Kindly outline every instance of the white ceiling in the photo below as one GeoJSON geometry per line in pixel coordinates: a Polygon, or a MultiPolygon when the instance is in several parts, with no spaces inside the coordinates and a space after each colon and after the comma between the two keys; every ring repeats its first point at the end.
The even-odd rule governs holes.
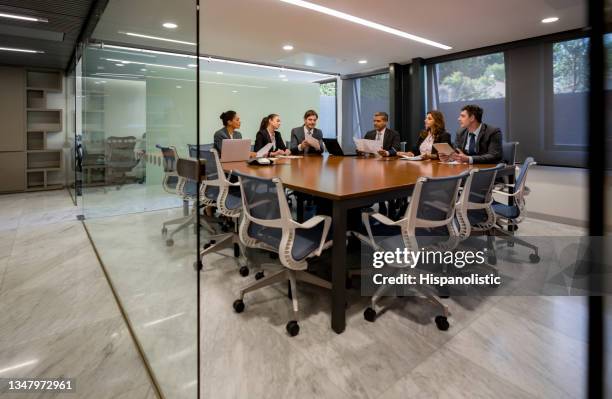
{"type": "MultiPolygon", "coordinates": [[[[312,0],[312,2],[451,46],[453,50],[443,50],[275,0],[200,0],[200,53],[205,54],[345,74],[386,67],[391,62],[405,63],[416,57],[426,58],[583,27],[586,23],[586,0],[439,0],[419,1],[397,0],[312,0]],[[541,24],[540,19],[551,16],[559,17],[560,21],[550,24],[541,24]],[[289,53],[281,49],[287,43],[294,45],[294,50],[289,53]],[[359,59],[368,59],[367,65],[357,64],[359,59]]],[[[196,42],[195,0],[111,0],[94,33],[94,38],[140,46],[195,52],[195,46],[131,37],[118,32],[130,32],[196,42]],[[179,26],[176,30],[164,29],[161,24],[168,21],[176,22],[179,26]]]]}

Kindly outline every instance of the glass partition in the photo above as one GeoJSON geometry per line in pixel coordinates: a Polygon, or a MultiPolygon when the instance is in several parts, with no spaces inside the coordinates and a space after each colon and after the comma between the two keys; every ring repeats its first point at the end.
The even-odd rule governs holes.
{"type": "Polygon", "coordinates": [[[110,0],[83,52],[81,77],[77,81],[78,100],[76,107],[81,119],[83,213],[86,227],[144,358],[159,395],[166,398],[197,398],[197,273],[193,266],[197,258],[197,184],[186,175],[180,177],[177,168],[179,158],[190,158],[186,145],[197,142],[197,102],[196,69],[191,66],[196,60],[196,1],[180,0],[176,2],[110,0]]]}

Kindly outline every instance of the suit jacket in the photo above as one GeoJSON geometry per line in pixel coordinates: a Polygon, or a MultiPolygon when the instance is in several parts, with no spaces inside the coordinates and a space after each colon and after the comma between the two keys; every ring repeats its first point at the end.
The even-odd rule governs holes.
{"type": "MultiPolygon", "coordinates": [[[[267,144],[271,142],[268,131],[265,129],[259,131],[256,135],[255,143],[254,147],[254,151],[257,152],[267,144]]],[[[284,141],[279,131],[275,131],[276,150],[285,150],[287,149],[284,141]]]]}
{"type": "MultiPolygon", "coordinates": [[[[452,141],[450,133],[449,133],[445,131],[439,135],[438,136],[434,141],[434,143],[447,143],[452,146],[452,141]]],[[[421,155],[420,148],[421,145],[427,136],[423,137],[419,134],[419,137],[412,151],[415,156],[420,155],[421,155]]],[[[433,154],[437,154],[437,150],[433,147],[431,153],[433,154]]]]}
{"type": "Polygon", "coordinates": [[[321,129],[314,128],[313,131],[312,136],[318,140],[320,147],[319,151],[311,147],[307,147],[304,151],[299,151],[298,146],[305,138],[304,126],[300,126],[292,129],[291,134],[290,151],[291,149],[292,154],[301,154],[305,153],[310,154],[321,154],[324,148],[322,140],[323,136],[321,129]]]}
{"type": "MultiPolygon", "coordinates": [[[[476,151],[477,155],[472,155],[473,161],[474,164],[481,163],[499,163],[502,159],[502,134],[499,128],[482,123],[479,133],[476,140],[476,151]]],[[[465,149],[468,137],[468,129],[459,129],[456,134],[455,144],[457,148],[467,153],[465,149]]]]}
{"type": "MultiPolygon", "coordinates": [[[[230,139],[229,135],[226,128],[224,126],[223,128],[214,133],[214,147],[218,153],[220,158],[221,154],[222,148],[222,141],[226,139],[230,139]]],[[[242,134],[238,131],[234,131],[233,135],[233,139],[242,139],[242,134]]]]}
{"type": "MultiPolygon", "coordinates": [[[[399,133],[387,127],[383,139],[383,149],[390,152],[390,155],[395,155],[396,152],[400,150],[400,137],[399,133]]],[[[377,131],[372,129],[365,134],[364,139],[376,140],[377,131]]]]}

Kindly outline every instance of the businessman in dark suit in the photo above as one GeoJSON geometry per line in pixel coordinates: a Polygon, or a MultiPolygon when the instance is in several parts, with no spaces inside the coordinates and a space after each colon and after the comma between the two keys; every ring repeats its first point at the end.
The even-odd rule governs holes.
{"type": "Polygon", "coordinates": [[[382,143],[381,149],[379,150],[379,154],[384,156],[395,155],[396,152],[400,150],[400,137],[399,133],[387,127],[388,121],[388,114],[385,112],[375,112],[373,120],[374,130],[369,131],[365,134],[364,139],[381,141],[382,143]]]}
{"type": "Polygon", "coordinates": [[[460,151],[447,156],[440,154],[441,161],[455,160],[462,163],[476,164],[489,163],[499,163],[502,159],[502,134],[499,128],[482,123],[483,109],[476,105],[466,105],[462,109],[458,119],[461,128],[456,132],[455,148],[460,151]]]}
{"type": "Polygon", "coordinates": [[[323,138],[323,132],[315,127],[318,119],[318,114],[313,110],[307,110],[304,116],[304,125],[292,129],[291,135],[290,149],[293,155],[302,154],[321,154],[324,148],[322,140],[323,138]],[[310,143],[306,140],[306,136],[310,136],[318,141],[319,145],[319,149],[309,144],[310,143]]]}

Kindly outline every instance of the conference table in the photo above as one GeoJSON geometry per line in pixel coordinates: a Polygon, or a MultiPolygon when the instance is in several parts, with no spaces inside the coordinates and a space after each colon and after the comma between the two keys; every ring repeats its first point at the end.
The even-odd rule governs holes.
{"type": "Polygon", "coordinates": [[[253,166],[243,162],[223,162],[223,169],[227,172],[234,171],[262,178],[279,178],[285,187],[297,192],[327,199],[332,202],[332,240],[333,238],[331,271],[332,283],[332,295],[331,327],[337,333],[341,333],[345,330],[346,278],[347,274],[346,261],[347,210],[363,207],[382,201],[405,198],[410,194],[419,177],[444,177],[457,175],[476,166],[482,168],[496,166],[490,165],[448,164],[435,161],[412,161],[402,160],[396,157],[352,156],[336,156],[326,154],[296,158],[280,158],[271,166],[253,166]]]}

